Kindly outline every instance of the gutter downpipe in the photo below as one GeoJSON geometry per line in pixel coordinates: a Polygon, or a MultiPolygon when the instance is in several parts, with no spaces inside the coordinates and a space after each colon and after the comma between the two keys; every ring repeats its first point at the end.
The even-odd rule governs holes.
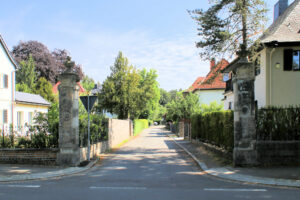
{"type": "Polygon", "coordinates": [[[269,98],[269,106],[271,106],[272,100],[272,56],[275,50],[275,47],[273,47],[270,53],[270,61],[269,59],[270,65],[269,63],[270,67],[270,74],[269,72],[270,77],[270,81],[269,85],[270,83],[269,98]]]}

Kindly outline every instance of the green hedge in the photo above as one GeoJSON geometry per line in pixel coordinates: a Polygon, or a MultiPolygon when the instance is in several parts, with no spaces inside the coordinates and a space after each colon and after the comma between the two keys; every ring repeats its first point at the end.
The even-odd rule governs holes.
{"type": "Polygon", "coordinates": [[[300,140],[300,107],[289,107],[285,108],[277,107],[270,107],[266,108],[262,108],[257,111],[256,116],[256,126],[257,140],[276,140],[280,141],[293,140],[300,140]]]}
{"type": "Polygon", "coordinates": [[[217,111],[219,112],[214,112],[203,114],[199,114],[193,115],[191,119],[192,131],[192,138],[197,139],[201,141],[213,144],[220,147],[224,148],[229,151],[232,151],[234,146],[234,130],[233,111],[217,111]]]}
{"type": "Polygon", "coordinates": [[[149,127],[148,122],[148,120],[146,119],[135,119],[134,122],[134,135],[136,135],[140,133],[145,129],[149,127]]]}

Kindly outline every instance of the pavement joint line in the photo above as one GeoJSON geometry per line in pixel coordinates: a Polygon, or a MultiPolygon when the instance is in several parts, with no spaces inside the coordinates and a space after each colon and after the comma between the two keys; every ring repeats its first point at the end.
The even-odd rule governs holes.
{"type": "Polygon", "coordinates": [[[218,191],[233,192],[267,192],[267,190],[265,189],[255,189],[239,188],[205,188],[202,190],[207,191],[218,191]]]}
{"type": "Polygon", "coordinates": [[[193,158],[193,159],[197,164],[203,171],[206,174],[226,180],[235,181],[252,184],[258,184],[272,186],[280,186],[289,187],[300,188],[300,180],[282,179],[271,178],[265,177],[259,177],[248,175],[238,174],[224,167],[222,168],[208,168],[206,164],[205,163],[198,160],[198,158],[189,151],[167,133],[166,134],[167,136],[172,139],[175,144],[176,144],[182,149],[190,156],[193,158]]]}
{"type": "Polygon", "coordinates": [[[145,190],[148,188],[144,187],[103,187],[91,186],[88,188],[93,189],[105,189],[120,190],[145,190]]]}
{"type": "Polygon", "coordinates": [[[0,187],[6,187],[21,188],[40,188],[40,185],[1,185],[0,187]]]}

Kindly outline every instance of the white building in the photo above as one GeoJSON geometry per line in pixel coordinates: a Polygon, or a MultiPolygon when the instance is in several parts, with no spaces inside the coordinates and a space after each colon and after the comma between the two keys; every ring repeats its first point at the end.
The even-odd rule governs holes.
{"type": "Polygon", "coordinates": [[[48,102],[39,95],[32,94],[20,92],[15,92],[15,71],[17,67],[16,63],[10,54],[8,49],[3,39],[0,34],[0,127],[1,133],[8,134],[11,128],[19,134],[24,132],[24,128],[26,124],[32,124],[35,113],[40,112],[47,113],[50,103],[48,102]]]}

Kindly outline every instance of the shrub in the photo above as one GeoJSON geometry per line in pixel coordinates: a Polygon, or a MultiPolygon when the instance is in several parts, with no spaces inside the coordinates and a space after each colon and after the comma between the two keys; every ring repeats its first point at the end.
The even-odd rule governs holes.
{"type": "Polygon", "coordinates": [[[232,151],[234,146],[234,132],[233,111],[219,111],[217,112],[213,112],[202,114],[197,114],[193,115],[191,119],[192,129],[192,138],[195,139],[216,145],[217,146],[224,148],[229,151],[232,151]]]}
{"type": "Polygon", "coordinates": [[[134,122],[134,135],[136,135],[140,133],[145,129],[149,127],[148,124],[148,120],[146,119],[135,119],[134,122]]]}
{"type": "Polygon", "coordinates": [[[289,140],[300,140],[300,107],[289,107],[285,108],[279,107],[269,107],[267,108],[262,108],[257,111],[256,116],[256,126],[257,140],[282,140],[280,141],[289,140]]]}
{"type": "Polygon", "coordinates": [[[11,142],[11,138],[7,136],[1,136],[0,139],[0,147],[3,148],[12,148],[13,146],[13,144],[11,142]]]}
{"type": "Polygon", "coordinates": [[[31,142],[30,138],[23,137],[19,137],[18,139],[18,143],[16,147],[19,148],[30,148],[32,146],[32,142],[31,142]]]}

